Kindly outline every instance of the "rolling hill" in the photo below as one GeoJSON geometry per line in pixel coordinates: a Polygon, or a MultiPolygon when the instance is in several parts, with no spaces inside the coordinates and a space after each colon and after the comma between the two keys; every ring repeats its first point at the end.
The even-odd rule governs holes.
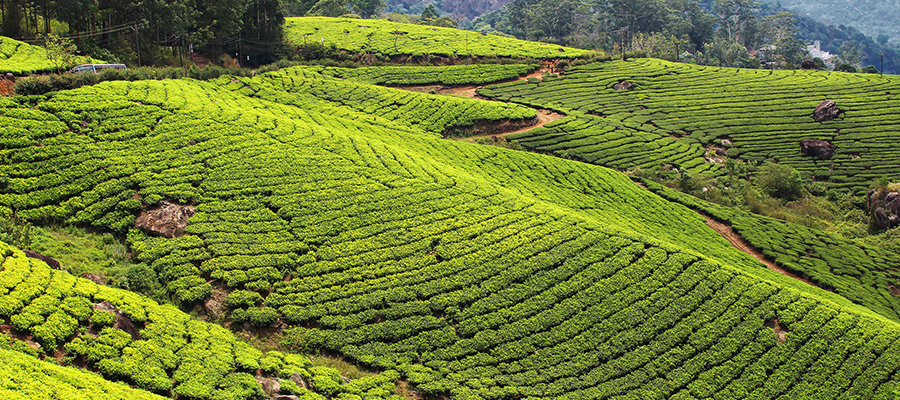
{"type": "MultiPolygon", "coordinates": [[[[378,391],[394,379],[413,383],[421,392],[458,399],[555,398],[894,398],[900,381],[900,329],[891,304],[868,308],[857,298],[829,292],[770,270],[714,232],[695,211],[649,192],[621,173],[599,166],[537,154],[441,139],[455,128],[534,118],[534,110],[513,104],[420,94],[337,78],[339,71],[313,67],[296,67],[246,78],[227,77],[205,83],[191,80],[112,82],[31,98],[0,99],[1,205],[35,222],[62,221],[126,233],[136,259],[152,266],[176,302],[189,308],[216,293],[224,294],[230,321],[265,327],[286,323],[285,342],[298,349],[330,351],[382,371],[365,389],[378,391]],[[160,208],[162,200],[195,208],[182,236],[161,237],[133,228],[136,214],[160,208]]],[[[253,365],[271,357],[235,341],[231,333],[135,295],[92,285],[28,259],[10,248],[1,270],[3,316],[51,344],[68,343],[66,351],[88,358],[105,337],[80,340],[76,332],[85,305],[104,299],[160,329],[143,328],[145,339],[195,343],[198,353],[177,351],[175,366],[163,363],[154,376],[133,375],[136,386],[153,388],[174,377],[174,393],[217,393],[234,385],[245,399],[253,396],[253,365]],[[72,307],[49,313],[42,308],[57,301],[72,307]],[[63,322],[67,330],[46,330],[50,320],[63,322]],[[220,363],[217,345],[234,350],[220,363]]],[[[631,100],[658,77],[658,64],[687,76],[695,69],[649,61],[629,64],[609,63],[584,67],[589,93],[542,102],[572,113],[555,128],[604,118],[620,127],[642,126],[626,117],[588,115],[607,111],[587,100],[603,100],[607,84],[628,76],[639,88],[618,98],[621,108],[655,105],[652,93],[631,100]],[[621,67],[616,78],[597,79],[597,71],[621,67]],[[585,99],[581,112],[562,102],[585,99]]],[[[536,84],[510,83],[483,91],[497,97],[514,89],[524,94],[508,98],[527,104],[523,89],[542,89],[580,77],[576,69],[569,76],[536,84]]],[[[314,372],[283,354],[273,374],[314,372]]],[[[123,351],[108,368],[120,368],[141,354],[123,351]]],[[[320,392],[335,397],[362,389],[333,389],[325,382],[320,392]]],[[[122,334],[105,330],[109,341],[122,334]]]]}
{"type": "Polygon", "coordinates": [[[547,59],[554,58],[574,58],[596,54],[597,52],[544,43],[534,42],[450,28],[398,23],[382,20],[371,20],[319,17],[295,17],[286,19],[285,28],[286,41],[295,46],[299,46],[316,43],[336,46],[340,49],[355,53],[368,52],[389,56],[407,56],[420,57],[430,55],[448,57],[502,57],[547,59]]]}
{"type": "Polygon", "coordinates": [[[695,175],[717,176],[725,173],[716,151],[727,152],[727,156],[753,162],[772,161],[791,166],[832,188],[849,189],[862,194],[876,178],[900,179],[900,171],[896,167],[896,151],[891,143],[897,138],[899,114],[900,82],[894,77],[821,71],[785,70],[748,70],[679,64],[649,58],[623,62],[597,63],[570,69],[563,77],[536,82],[517,81],[482,89],[479,94],[499,100],[558,110],[570,116],[541,129],[510,137],[528,149],[561,155],[622,170],[669,164],[695,175]],[[800,153],[799,142],[805,139],[824,140],[834,145],[834,157],[825,159],[800,153]],[[812,112],[823,100],[834,100],[841,111],[836,119],[816,123],[812,112]],[[624,81],[632,82],[634,90],[615,90],[613,86],[624,81]]]}

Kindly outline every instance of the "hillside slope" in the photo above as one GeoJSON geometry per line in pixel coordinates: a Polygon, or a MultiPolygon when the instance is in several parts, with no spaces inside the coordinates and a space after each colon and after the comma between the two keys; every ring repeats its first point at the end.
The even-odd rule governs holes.
{"type": "Polygon", "coordinates": [[[331,78],[301,67],[248,78],[225,78],[213,82],[181,81],[110,82],[45,97],[0,101],[0,128],[13,133],[0,137],[5,184],[0,203],[35,221],[65,221],[124,231],[133,225],[135,213],[154,208],[163,199],[197,207],[183,236],[164,239],[132,228],[127,235],[137,258],[153,266],[176,300],[188,306],[206,298],[213,288],[227,290],[231,319],[265,325],[276,317],[290,326],[288,341],[300,348],[334,350],[365,364],[396,371],[423,391],[459,399],[636,397],[641,398],[892,398],[898,385],[900,329],[896,323],[834,294],[775,273],[732,247],[694,212],[642,189],[621,174],[605,168],[541,155],[444,140],[438,134],[451,126],[479,120],[528,117],[524,110],[507,104],[422,95],[331,78]]]}
{"type": "Polygon", "coordinates": [[[865,191],[875,178],[900,179],[893,142],[898,138],[900,115],[900,80],[894,77],[821,71],[748,70],[679,64],[653,59],[639,59],[626,62],[597,63],[570,69],[563,77],[535,83],[520,81],[485,88],[477,93],[496,99],[561,110],[572,115],[542,129],[510,137],[529,149],[577,158],[588,162],[624,170],[670,164],[694,174],[713,176],[725,173],[715,149],[727,151],[727,156],[757,162],[772,161],[789,165],[823,182],[829,187],[865,191]],[[834,156],[827,159],[801,154],[799,142],[804,139],[821,139],[834,145],[834,156]],[[834,100],[841,112],[835,120],[815,122],[812,111],[823,100],[834,100]],[[634,86],[633,90],[615,90],[614,85],[629,80],[634,86]]]}
{"type": "MultiPolygon", "coordinates": [[[[28,75],[34,73],[56,71],[57,67],[48,57],[46,49],[42,47],[28,44],[11,38],[0,36],[0,74],[11,73],[15,75],[28,75]]],[[[75,56],[70,64],[58,65],[61,70],[67,70],[77,64],[95,62],[101,62],[87,57],[75,56]]]]}
{"type": "Polygon", "coordinates": [[[475,32],[449,28],[400,23],[373,19],[366,20],[356,19],[320,17],[295,17],[286,19],[285,28],[286,41],[295,46],[317,43],[336,46],[341,49],[355,53],[362,52],[378,53],[386,56],[424,56],[431,55],[447,57],[491,57],[530,58],[548,59],[553,58],[574,58],[597,53],[591,51],[492,35],[485,35],[475,32]]]}
{"type": "MultiPolygon", "coordinates": [[[[136,294],[124,290],[109,288],[49,267],[45,262],[26,257],[22,251],[0,242],[3,259],[0,265],[0,318],[7,323],[0,324],[0,331],[37,348],[43,357],[54,357],[62,363],[89,368],[102,374],[106,379],[124,381],[139,388],[179,398],[202,399],[258,399],[268,395],[258,381],[281,381],[285,394],[304,394],[313,399],[370,392],[369,399],[396,399],[392,394],[397,373],[388,373],[345,383],[335,369],[313,366],[305,356],[275,352],[264,353],[239,340],[228,330],[218,325],[199,321],[170,305],[162,305],[136,294]],[[297,374],[310,390],[288,383],[293,374],[297,374]]],[[[159,397],[106,382],[99,377],[67,368],[51,367],[25,355],[13,353],[0,369],[0,393],[9,393],[9,398],[71,398],[82,393],[89,398],[101,398],[105,395],[154,399],[159,397]],[[23,383],[27,375],[37,380],[31,384],[23,383]],[[42,392],[34,385],[41,385],[47,389],[42,392]],[[13,368],[27,364],[21,371],[13,368]]]]}

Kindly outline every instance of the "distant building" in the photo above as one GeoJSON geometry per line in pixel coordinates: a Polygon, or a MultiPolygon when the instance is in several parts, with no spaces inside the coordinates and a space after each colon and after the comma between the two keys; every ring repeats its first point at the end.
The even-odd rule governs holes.
{"type": "Polygon", "coordinates": [[[816,40],[813,45],[808,45],[807,49],[810,54],[812,58],[820,58],[828,69],[834,69],[833,57],[835,56],[826,51],[821,50],[820,41],[816,40]]]}

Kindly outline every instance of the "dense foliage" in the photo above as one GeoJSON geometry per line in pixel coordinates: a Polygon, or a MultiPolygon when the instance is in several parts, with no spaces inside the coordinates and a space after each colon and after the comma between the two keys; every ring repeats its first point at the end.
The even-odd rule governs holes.
{"type": "MultiPolygon", "coordinates": [[[[398,372],[392,378],[414,383],[423,392],[465,399],[632,396],[642,398],[801,398],[891,398],[897,387],[900,329],[896,322],[838,296],[770,271],[707,227],[700,215],[640,188],[623,175],[602,167],[534,154],[440,139],[438,133],[453,125],[484,119],[526,118],[528,110],[507,104],[409,93],[324,76],[321,69],[299,67],[242,79],[113,82],[42,96],[0,100],[0,155],[4,186],[0,203],[35,221],[59,220],[127,232],[134,255],[151,267],[177,302],[190,306],[206,299],[214,289],[230,291],[225,301],[233,321],[264,327],[280,322],[291,326],[287,341],[299,349],[336,351],[364,364],[398,372]],[[182,237],[164,238],[131,228],[135,214],[165,200],[197,207],[182,237]]],[[[166,370],[169,352],[155,351],[142,362],[174,377],[173,391],[216,390],[225,382],[244,389],[245,370],[264,367],[274,355],[255,352],[215,326],[192,321],[174,309],[122,292],[86,283],[28,260],[10,249],[2,277],[7,315],[47,344],[67,342],[70,350],[121,371],[142,353],[119,351],[117,346],[169,338],[160,348],[188,340],[187,349],[173,354],[192,360],[166,370]],[[87,304],[106,298],[145,326],[142,340],[131,341],[112,330],[100,330],[97,338],[74,338],[87,304]],[[66,305],[45,315],[45,305],[66,305]],[[102,362],[110,351],[117,362],[102,362]],[[23,282],[52,282],[38,287],[23,282]]],[[[312,375],[313,388],[335,395],[334,375],[297,365],[312,375]]],[[[138,376],[147,385],[166,385],[159,370],[145,367],[138,376]]]]}
{"type": "Polygon", "coordinates": [[[830,21],[829,25],[852,26],[877,40],[886,42],[890,40],[896,43],[900,36],[900,30],[897,25],[897,21],[900,17],[900,8],[895,1],[856,0],[850,1],[817,0],[783,0],[778,2],[784,7],[803,15],[809,15],[820,21],[830,21]]]}
{"type": "Polygon", "coordinates": [[[877,178],[900,179],[893,147],[887,144],[896,138],[900,81],[870,75],[812,71],[745,70],[698,66],[646,59],[627,62],[597,63],[571,69],[564,77],[536,82],[513,82],[484,89],[478,93],[492,98],[559,110],[571,115],[539,130],[510,137],[527,148],[621,169],[648,168],[666,164],[693,175],[717,176],[725,173],[723,158],[737,158],[756,163],[771,161],[788,165],[829,188],[850,189],[860,194],[877,178]],[[804,139],[824,139],[835,146],[834,157],[827,159],[801,154],[798,143],[804,139]],[[820,101],[835,100],[842,112],[836,120],[815,123],[812,113],[820,101]],[[623,81],[633,82],[636,89],[619,91],[612,86],[623,81]]]}
{"type": "MultiPolygon", "coordinates": [[[[199,321],[169,305],[161,305],[128,291],[106,287],[49,267],[41,261],[28,258],[19,250],[0,243],[4,259],[0,268],[0,317],[10,322],[14,331],[34,338],[43,354],[55,357],[62,350],[64,363],[78,360],[96,369],[108,379],[123,380],[141,389],[192,399],[258,399],[264,394],[254,375],[260,368],[268,377],[288,379],[295,372],[312,385],[312,392],[302,388],[298,394],[308,393],[312,398],[337,397],[340,393],[357,394],[372,391],[370,398],[391,398],[394,384],[377,376],[346,385],[335,370],[312,366],[310,360],[304,356],[274,352],[264,353],[239,340],[222,326],[199,321]],[[140,331],[138,336],[123,331],[116,314],[97,305],[105,301],[117,309],[140,331]]],[[[0,390],[10,390],[17,394],[9,398],[35,395],[33,385],[11,384],[24,378],[19,371],[10,374],[6,369],[0,382],[0,390]]],[[[54,393],[67,388],[45,377],[41,378],[54,393]]],[[[102,381],[96,378],[69,383],[86,392],[86,383],[102,381]]],[[[29,363],[36,369],[33,375],[40,376],[41,365],[32,359],[29,363]]],[[[83,374],[60,369],[61,373],[80,379],[83,374]]],[[[123,393],[126,389],[104,384],[123,393]]],[[[5,369],[14,366],[9,364],[4,360],[5,369]]],[[[13,357],[12,364],[20,360],[13,357]]]]}
{"type": "Polygon", "coordinates": [[[279,53],[284,19],[281,0],[219,0],[212,2],[200,2],[184,0],[150,1],[127,0],[115,1],[84,0],[80,1],[31,1],[5,0],[0,3],[0,34],[11,37],[33,37],[40,34],[61,33],[73,39],[82,52],[102,59],[116,59],[139,65],[174,64],[179,62],[178,52],[183,53],[191,49],[204,50],[215,60],[222,54],[237,54],[237,58],[257,65],[274,61],[279,53]]]}
{"type": "Polygon", "coordinates": [[[594,54],[594,52],[544,43],[529,42],[523,40],[449,28],[397,23],[383,20],[367,20],[340,18],[310,17],[288,18],[285,24],[285,39],[295,46],[302,46],[317,43],[326,45],[334,45],[341,49],[356,53],[363,52],[391,56],[411,55],[420,57],[430,55],[448,57],[482,57],[489,56],[523,58],[574,58],[594,54]]]}

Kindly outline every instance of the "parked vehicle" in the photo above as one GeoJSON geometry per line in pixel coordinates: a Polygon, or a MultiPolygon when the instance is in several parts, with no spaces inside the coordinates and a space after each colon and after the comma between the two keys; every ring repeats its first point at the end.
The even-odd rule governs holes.
{"type": "Polygon", "coordinates": [[[71,71],[72,73],[83,72],[88,72],[99,73],[103,69],[111,68],[116,69],[127,69],[126,64],[84,64],[74,67],[71,71]]]}

